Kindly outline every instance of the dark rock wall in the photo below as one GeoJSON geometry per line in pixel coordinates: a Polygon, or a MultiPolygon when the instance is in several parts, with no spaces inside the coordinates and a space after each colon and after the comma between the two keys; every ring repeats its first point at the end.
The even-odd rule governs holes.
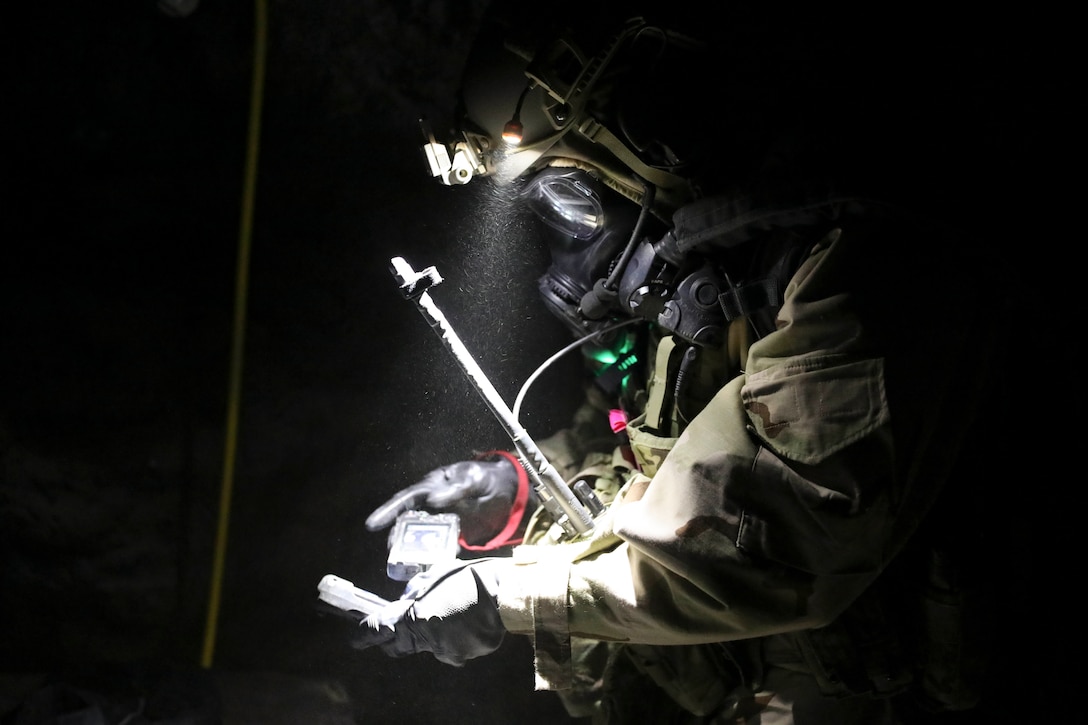
{"type": "MultiPolygon", "coordinates": [[[[254,3],[204,0],[191,15],[172,19],[150,2],[34,6],[6,31],[8,213],[4,214],[3,340],[0,358],[0,607],[3,623],[0,669],[9,673],[54,673],[147,661],[197,669],[203,648],[220,491],[228,442],[226,428],[254,46],[254,3]]],[[[366,532],[361,522],[375,505],[431,468],[506,442],[504,434],[420,316],[399,294],[388,270],[389,257],[402,254],[418,267],[436,264],[447,280],[434,294],[498,388],[512,401],[522,380],[567,338],[534,300],[541,251],[529,241],[502,247],[486,244],[487,234],[514,222],[479,218],[480,201],[431,181],[422,163],[418,119],[449,113],[460,68],[482,9],[481,2],[274,2],[268,4],[267,58],[250,255],[246,261],[246,327],[230,518],[213,665],[226,672],[285,674],[339,683],[361,721],[529,721],[562,712],[553,696],[533,693],[529,643],[511,638],[500,655],[456,671],[423,657],[397,661],[348,648],[345,627],[314,614],[320,576],[333,572],[392,598],[399,592],[384,575],[385,536],[366,532]],[[510,285],[508,274],[525,275],[525,285],[510,285]]],[[[543,429],[559,425],[571,409],[530,396],[525,424],[543,429]]]]}

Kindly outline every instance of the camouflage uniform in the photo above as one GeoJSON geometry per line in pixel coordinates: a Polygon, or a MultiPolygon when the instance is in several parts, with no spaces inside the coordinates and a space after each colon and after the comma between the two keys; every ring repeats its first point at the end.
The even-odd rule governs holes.
{"type": "MultiPolygon", "coordinates": [[[[909,554],[953,470],[960,441],[971,427],[986,381],[994,328],[982,318],[978,275],[967,275],[962,244],[893,211],[852,204],[838,209],[833,222],[804,210],[773,214],[728,233],[757,236],[776,219],[817,241],[790,278],[771,333],[749,343],[743,322],[733,324],[724,353],[713,361],[724,381],[689,424],[679,420],[674,436],[640,430],[637,416],[627,430],[642,470],[631,470],[620,453],[593,453],[578,472],[579,434],[567,431],[540,444],[568,479],[590,478],[610,505],[589,535],[565,541],[540,510],[531,521],[526,543],[513,551],[517,567],[500,582],[499,607],[506,629],[532,637],[538,689],[558,690],[572,714],[604,721],[735,722],[762,710],[760,722],[885,722],[889,699],[920,677],[915,657],[888,625],[916,605],[913,596],[884,597],[897,563],[917,560],[909,554]]],[[[651,404],[657,391],[651,376],[641,401],[651,404]]],[[[583,432],[593,419],[592,406],[579,414],[583,432]]]]}

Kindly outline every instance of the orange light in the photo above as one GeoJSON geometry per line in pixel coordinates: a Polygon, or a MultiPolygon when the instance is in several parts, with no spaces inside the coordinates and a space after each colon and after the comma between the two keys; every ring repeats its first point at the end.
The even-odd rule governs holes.
{"type": "Polygon", "coordinates": [[[515,118],[507,122],[504,127],[502,134],[502,138],[505,143],[515,146],[521,144],[523,137],[523,125],[515,118]]]}

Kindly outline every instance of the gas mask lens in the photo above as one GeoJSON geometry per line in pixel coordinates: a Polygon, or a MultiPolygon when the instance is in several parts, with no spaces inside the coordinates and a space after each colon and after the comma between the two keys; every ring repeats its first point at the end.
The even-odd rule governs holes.
{"type": "Polygon", "coordinates": [[[594,181],[587,173],[577,170],[545,170],[532,179],[523,191],[523,196],[532,210],[547,224],[565,235],[581,240],[588,240],[597,235],[604,225],[604,215],[601,200],[593,188],[594,181]]]}

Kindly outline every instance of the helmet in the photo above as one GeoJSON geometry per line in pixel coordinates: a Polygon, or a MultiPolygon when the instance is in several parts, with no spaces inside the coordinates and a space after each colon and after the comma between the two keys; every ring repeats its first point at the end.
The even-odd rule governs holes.
{"type": "Polygon", "coordinates": [[[641,204],[650,185],[653,189],[652,213],[663,219],[699,194],[700,178],[713,170],[692,126],[706,110],[708,88],[696,88],[706,77],[691,70],[705,65],[708,47],[687,33],[683,23],[663,24],[631,3],[620,12],[593,1],[580,4],[558,3],[549,8],[552,19],[526,25],[523,5],[501,2],[490,7],[467,61],[462,79],[454,129],[445,143],[437,140],[426,125],[424,150],[432,175],[447,185],[462,185],[481,175],[513,180],[551,166],[584,170],[619,194],[641,204]]]}
{"type": "Polygon", "coordinates": [[[940,132],[940,105],[932,128],[918,125],[927,103],[948,101],[938,86],[955,82],[925,46],[928,4],[899,8],[892,21],[845,6],[782,0],[731,0],[722,4],[685,0],[552,0],[544,13],[512,0],[492,0],[464,67],[453,126],[442,141],[425,128],[425,150],[433,175],[448,185],[464,184],[481,175],[515,180],[552,165],[582,168],[625,197],[641,203],[647,185],[653,187],[652,213],[664,221],[691,201],[728,190],[761,185],[760,196],[777,196],[801,175],[803,185],[869,186],[874,174],[931,149],[940,132]],[[866,23],[860,31],[844,32],[851,22],[866,23]]]}

